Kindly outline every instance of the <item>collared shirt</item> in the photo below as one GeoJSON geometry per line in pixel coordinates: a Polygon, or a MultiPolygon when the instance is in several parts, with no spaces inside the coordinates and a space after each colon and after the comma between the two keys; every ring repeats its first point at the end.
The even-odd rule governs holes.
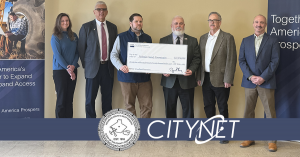
{"type": "MultiPolygon", "coordinates": [[[[255,41],[255,52],[257,57],[257,55],[261,44],[264,34],[265,33],[262,34],[258,36],[257,37],[254,33],[255,41]]],[[[252,75],[248,77],[248,80],[251,80],[251,77],[254,75],[252,75]]]]}
{"type": "MultiPolygon", "coordinates": [[[[96,19],[95,20],[97,24],[97,31],[99,40],[100,50],[101,55],[99,56],[102,56],[102,39],[101,24],[103,22],[101,22],[96,19]]],[[[106,19],[103,23],[105,24],[103,26],[106,33],[107,45],[107,57],[105,61],[107,61],[109,58],[109,36],[107,27],[106,23],[106,19]]],[[[101,58],[101,62],[102,60],[103,62],[102,57],[99,57],[101,58]]]]}
{"type": "Polygon", "coordinates": [[[26,26],[27,28],[26,23],[26,21],[24,19],[18,18],[14,21],[11,21],[10,25],[10,29],[11,33],[13,33],[15,35],[24,35],[24,37],[27,33],[26,26]]]}
{"type": "MultiPolygon", "coordinates": [[[[117,69],[117,70],[121,70],[120,69],[123,65],[119,58],[121,52],[120,51],[120,39],[118,35],[116,39],[117,40],[115,40],[111,54],[112,58],[111,56],[111,61],[113,64],[117,69]]],[[[136,36],[138,43],[139,41],[139,36],[143,34],[142,33],[141,31],[140,34],[136,36]]],[[[132,32],[134,32],[131,29],[129,30],[132,32]]]]}
{"type": "Polygon", "coordinates": [[[211,35],[209,31],[207,41],[206,45],[205,50],[205,70],[206,72],[210,72],[210,64],[213,51],[216,41],[220,31],[220,29],[213,35],[211,35]]]}
{"type": "MultiPolygon", "coordinates": [[[[139,41],[139,37],[142,33],[141,31],[138,36],[137,34],[136,36],[138,43],[139,41]]],[[[134,32],[132,30],[131,28],[131,32],[134,32]]]]}
{"type": "MultiPolygon", "coordinates": [[[[172,32],[173,40],[173,44],[177,44],[176,43],[178,39],[177,38],[178,36],[173,33],[172,32]]],[[[180,40],[180,45],[184,44],[183,43],[184,34],[180,35],[179,34],[180,40]]]]}
{"type": "Polygon", "coordinates": [[[255,47],[256,57],[257,55],[261,44],[264,34],[265,33],[262,34],[258,36],[257,37],[254,33],[255,41],[255,47]]]}

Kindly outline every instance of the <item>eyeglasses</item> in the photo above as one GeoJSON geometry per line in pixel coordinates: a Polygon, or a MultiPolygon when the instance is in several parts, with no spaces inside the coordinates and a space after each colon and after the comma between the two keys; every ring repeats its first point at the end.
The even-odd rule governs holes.
{"type": "Polygon", "coordinates": [[[208,22],[212,23],[213,22],[219,22],[221,20],[212,19],[214,20],[209,19],[208,22]]]}
{"type": "Polygon", "coordinates": [[[107,8],[98,8],[94,9],[97,10],[99,12],[103,11],[107,11],[107,8]]]}
{"type": "Polygon", "coordinates": [[[175,22],[174,25],[180,25],[181,26],[185,24],[182,22],[179,23],[175,22]]]}

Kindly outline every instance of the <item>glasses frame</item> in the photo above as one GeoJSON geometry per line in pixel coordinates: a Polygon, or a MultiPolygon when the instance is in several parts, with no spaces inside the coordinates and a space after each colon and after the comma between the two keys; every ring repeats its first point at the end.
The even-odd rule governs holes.
{"type": "Polygon", "coordinates": [[[206,20],[211,23],[214,22],[214,23],[217,22],[222,21],[220,20],[212,19],[214,20],[208,19],[210,20],[206,20]]]}
{"type": "Polygon", "coordinates": [[[107,11],[107,8],[96,8],[95,10],[99,12],[103,11],[107,11]]]}

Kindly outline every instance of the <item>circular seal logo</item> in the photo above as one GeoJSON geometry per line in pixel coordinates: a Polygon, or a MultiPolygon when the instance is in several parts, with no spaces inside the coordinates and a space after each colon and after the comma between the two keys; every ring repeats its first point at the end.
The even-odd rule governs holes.
{"type": "Polygon", "coordinates": [[[105,114],[101,119],[98,128],[98,133],[100,138],[104,145],[105,145],[109,148],[118,151],[122,151],[127,149],[133,146],[137,141],[139,137],[140,133],[140,127],[139,122],[135,115],[134,115],[130,112],[128,110],[120,109],[113,109],[105,114]]]}

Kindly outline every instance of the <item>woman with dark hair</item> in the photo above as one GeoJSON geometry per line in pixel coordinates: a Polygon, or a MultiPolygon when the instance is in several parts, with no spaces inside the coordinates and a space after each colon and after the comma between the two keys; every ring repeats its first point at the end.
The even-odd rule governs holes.
{"type": "Polygon", "coordinates": [[[77,62],[79,57],[77,47],[78,36],[71,30],[72,24],[70,19],[68,15],[64,13],[60,13],[57,17],[51,40],[51,44],[53,52],[53,79],[55,84],[55,88],[57,96],[56,107],[55,113],[57,118],[73,118],[73,99],[76,83],[77,69],[79,66],[77,62]]]}

